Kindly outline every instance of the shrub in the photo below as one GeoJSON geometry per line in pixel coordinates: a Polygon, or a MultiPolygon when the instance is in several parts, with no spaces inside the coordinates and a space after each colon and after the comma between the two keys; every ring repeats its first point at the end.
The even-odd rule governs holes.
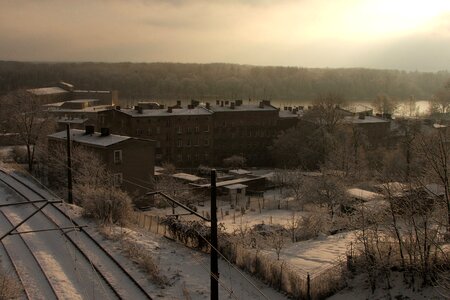
{"type": "Polygon", "coordinates": [[[97,188],[95,189],[86,187],[80,189],[81,198],[82,200],[83,212],[85,216],[91,217],[99,221],[104,224],[114,224],[116,223],[122,225],[127,223],[132,210],[132,202],[129,196],[124,192],[115,188],[97,188]]]}

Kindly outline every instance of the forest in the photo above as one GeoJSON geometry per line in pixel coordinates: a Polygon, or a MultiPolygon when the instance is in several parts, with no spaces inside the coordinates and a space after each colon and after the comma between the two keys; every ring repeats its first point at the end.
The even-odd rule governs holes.
{"type": "Polygon", "coordinates": [[[0,95],[22,88],[46,87],[62,80],[74,84],[78,89],[118,90],[121,99],[133,100],[148,99],[186,100],[190,99],[213,100],[221,98],[238,99],[263,99],[287,101],[310,101],[322,93],[329,92],[337,93],[349,101],[372,101],[378,94],[385,94],[399,100],[404,100],[413,97],[419,100],[428,100],[450,77],[449,71],[431,72],[409,72],[398,70],[384,70],[357,68],[343,68],[339,69],[263,66],[242,65],[218,63],[207,64],[157,63],[93,63],[89,62],[77,63],[45,63],[0,61],[0,95]]]}

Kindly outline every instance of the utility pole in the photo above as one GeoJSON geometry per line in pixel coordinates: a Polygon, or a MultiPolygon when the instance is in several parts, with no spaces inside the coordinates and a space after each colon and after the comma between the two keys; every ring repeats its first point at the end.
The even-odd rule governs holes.
{"type": "Polygon", "coordinates": [[[66,123],[67,143],[67,170],[68,190],[68,203],[73,204],[73,200],[72,189],[73,191],[72,184],[72,175],[71,156],[71,150],[70,131],[70,123],[66,123]]]}
{"type": "Polygon", "coordinates": [[[210,300],[218,300],[218,280],[219,276],[218,267],[218,255],[217,250],[218,246],[217,229],[217,220],[216,187],[216,170],[212,168],[211,173],[211,209],[210,213],[211,219],[211,240],[210,273],[210,287],[211,293],[210,300]]]}

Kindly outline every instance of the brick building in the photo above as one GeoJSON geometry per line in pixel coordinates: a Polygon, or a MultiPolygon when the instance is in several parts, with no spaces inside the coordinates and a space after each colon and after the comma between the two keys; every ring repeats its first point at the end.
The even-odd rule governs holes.
{"type": "MultiPolygon", "coordinates": [[[[73,145],[81,145],[87,149],[97,154],[106,166],[107,170],[113,174],[113,180],[115,185],[120,187],[134,197],[142,196],[154,187],[152,185],[154,173],[155,142],[150,140],[141,139],[118,135],[110,134],[108,130],[103,129],[101,133],[94,132],[94,128],[87,125],[86,130],[70,129],[71,139],[73,145]],[[139,185],[133,184],[138,183],[139,185]]],[[[48,136],[48,145],[49,149],[56,149],[56,145],[66,143],[67,136],[65,131],[61,131],[48,136]]]]}
{"type": "Polygon", "coordinates": [[[201,164],[208,165],[220,165],[224,158],[234,155],[241,155],[245,157],[250,165],[263,165],[268,164],[270,160],[267,149],[277,133],[278,119],[278,110],[267,101],[263,101],[258,104],[243,104],[239,100],[235,102],[219,101],[214,106],[207,103],[203,107],[194,101],[184,109],[179,102],[175,106],[166,108],[155,103],[141,103],[132,109],[116,109],[99,112],[98,121],[98,126],[110,128],[115,133],[137,137],[148,138],[156,140],[156,163],[166,162],[173,162],[178,167],[196,167],[201,164]]]}
{"type": "Polygon", "coordinates": [[[40,88],[30,89],[26,91],[39,98],[43,104],[62,102],[74,100],[87,99],[93,99],[97,100],[97,105],[110,105],[118,104],[118,91],[109,91],[85,90],[75,89],[74,85],[67,83],[63,82],[59,82],[56,86],[40,88]]]}

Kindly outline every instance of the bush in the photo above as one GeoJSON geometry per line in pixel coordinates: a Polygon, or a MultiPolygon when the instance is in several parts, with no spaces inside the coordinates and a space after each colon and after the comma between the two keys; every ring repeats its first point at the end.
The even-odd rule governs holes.
{"type": "Polygon", "coordinates": [[[114,224],[116,223],[122,225],[127,223],[132,211],[132,202],[129,196],[124,192],[116,188],[96,188],[96,189],[85,187],[86,188],[81,188],[79,192],[82,200],[82,206],[84,209],[83,213],[85,216],[94,218],[104,224],[114,224]]]}

